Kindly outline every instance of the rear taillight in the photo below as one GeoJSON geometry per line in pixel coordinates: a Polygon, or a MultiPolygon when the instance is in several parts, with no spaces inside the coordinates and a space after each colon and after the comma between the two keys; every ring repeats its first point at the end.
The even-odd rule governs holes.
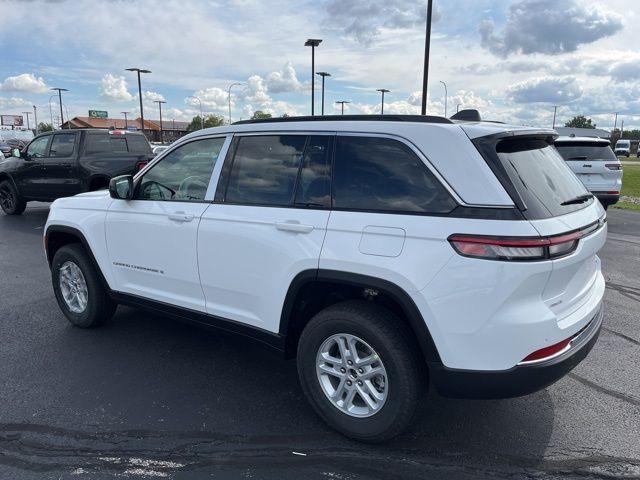
{"type": "Polygon", "coordinates": [[[620,164],[605,164],[605,167],[609,169],[610,170],[622,170],[622,165],[620,164]]]}
{"type": "Polygon", "coordinates": [[[602,226],[606,220],[604,216],[598,221],[579,230],[560,235],[545,237],[509,237],[481,236],[462,234],[451,235],[448,239],[453,248],[462,256],[492,260],[513,261],[531,261],[558,258],[569,254],[576,250],[579,240],[592,233],[602,226]]]}
{"type": "Polygon", "coordinates": [[[141,161],[136,164],[136,171],[139,171],[143,169],[149,162],[147,161],[141,161]]]}

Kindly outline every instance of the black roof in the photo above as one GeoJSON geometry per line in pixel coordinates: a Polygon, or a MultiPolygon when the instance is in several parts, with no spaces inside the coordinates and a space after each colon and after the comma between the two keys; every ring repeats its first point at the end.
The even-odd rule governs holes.
{"type": "Polygon", "coordinates": [[[416,115],[399,115],[391,114],[389,115],[335,115],[313,116],[297,116],[260,119],[241,120],[233,123],[235,125],[265,123],[305,122],[310,121],[377,121],[400,122],[414,122],[429,123],[452,124],[453,122],[445,117],[416,115]]]}

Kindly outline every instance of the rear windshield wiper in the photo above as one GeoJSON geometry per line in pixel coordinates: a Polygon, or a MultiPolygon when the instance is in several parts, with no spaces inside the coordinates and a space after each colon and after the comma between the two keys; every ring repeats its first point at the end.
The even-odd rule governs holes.
{"type": "Polygon", "coordinates": [[[590,194],[584,194],[571,199],[563,202],[560,204],[563,206],[582,203],[587,201],[588,200],[593,197],[593,195],[589,193],[590,194]]]}
{"type": "Polygon", "coordinates": [[[568,160],[585,160],[589,157],[585,156],[575,156],[567,159],[568,160]]]}

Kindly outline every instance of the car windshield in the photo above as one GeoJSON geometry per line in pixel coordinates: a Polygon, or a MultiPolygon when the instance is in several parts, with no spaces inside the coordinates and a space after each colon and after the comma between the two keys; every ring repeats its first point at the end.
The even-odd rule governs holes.
{"type": "Polygon", "coordinates": [[[628,140],[621,140],[616,143],[616,148],[628,148],[630,145],[630,141],[628,140]]]}
{"type": "Polygon", "coordinates": [[[573,142],[571,143],[556,143],[556,148],[564,159],[568,161],[574,160],[591,161],[607,161],[616,160],[616,156],[608,144],[599,144],[591,142],[573,142]]]}

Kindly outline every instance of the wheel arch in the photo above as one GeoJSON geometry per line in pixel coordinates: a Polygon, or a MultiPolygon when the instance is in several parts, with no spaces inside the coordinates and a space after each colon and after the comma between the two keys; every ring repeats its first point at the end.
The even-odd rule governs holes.
{"type": "Polygon", "coordinates": [[[0,182],[7,180],[9,180],[12,184],[18,193],[19,195],[19,189],[18,191],[17,185],[14,179],[9,173],[5,172],[0,172],[0,182]]]}
{"type": "Polygon", "coordinates": [[[385,298],[387,304],[382,305],[397,311],[413,333],[425,362],[441,363],[440,357],[432,337],[421,313],[413,300],[405,290],[392,282],[375,277],[347,272],[322,269],[301,271],[291,282],[284,302],[280,321],[279,334],[285,337],[285,356],[289,358],[295,356],[299,335],[311,316],[321,309],[330,305],[312,305],[315,298],[320,302],[336,288],[341,289],[345,288],[353,295],[354,291],[361,293],[371,290],[376,292],[375,297],[385,298]],[[311,313],[304,311],[308,306],[311,313]]]}

